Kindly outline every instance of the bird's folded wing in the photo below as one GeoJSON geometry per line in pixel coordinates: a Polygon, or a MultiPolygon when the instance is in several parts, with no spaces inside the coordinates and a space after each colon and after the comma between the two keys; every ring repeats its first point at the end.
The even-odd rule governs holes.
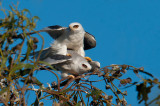
{"type": "Polygon", "coordinates": [[[63,34],[67,28],[68,27],[62,27],[58,25],[54,25],[56,26],[49,26],[39,31],[40,32],[46,32],[54,39],[56,39],[62,35],[63,35],[63,34]]]}
{"type": "Polygon", "coordinates": [[[86,32],[84,36],[84,50],[87,50],[95,47],[96,46],[96,42],[95,37],[87,32],[86,32]]]}
{"type": "MultiPolygon", "coordinates": [[[[40,55],[40,56],[39,60],[42,61],[46,62],[52,65],[52,64],[56,64],[66,62],[71,60],[71,57],[69,56],[64,55],[54,54],[50,53],[51,48],[45,48],[47,49],[43,49],[40,55]]],[[[34,53],[29,54],[32,56],[35,56],[35,58],[38,58],[38,56],[40,52],[41,51],[38,51],[34,53]]]]}
{"type": "MultiPolygon", "coordinates": [[[[46,48],[42,50],[40,56],[40,60],[43,60],[45,58],[47,58],[45,57],[49,54],[50,48],[51,47],[47,48],[46,48]]],[[[31,58],[35,58],[34,57],[37,59],[39,55],[40,51],[37,51],[33,53],[30,53],[30,56],[35,56],[31,58]]]]}
{"type": "Polygon", "coordinates": [[[46,62],[52,65],[56,65],[57,64],[71,61],[71,57],[70,56],[60,55],[52,55],[54,56],[49,56],[43,60],[42,61],[46,62]]]}

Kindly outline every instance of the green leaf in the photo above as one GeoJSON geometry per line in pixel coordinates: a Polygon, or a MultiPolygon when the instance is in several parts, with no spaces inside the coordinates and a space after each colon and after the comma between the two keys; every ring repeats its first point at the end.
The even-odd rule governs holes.
{"type": "Polygon", "coordinates": [[[41,86],[42,84],[36,77],[32,77],[31,79],[33,84],[35,84],[41,86]]]}
{"type": "Polygon", "coordinates": [[[30,14],[30,11],[27,9],[23,9],[22,12],[26,12],[30,14]]]}
{"type": "Polygon", "coordinates": [[[16,13],[16,11],[10,4],[9,7],[10,7],[12,11],[16,13]]]}
{"type": "Polygon", "coordinates": [[[27,17],[26,20],[26,24],[25,28],[26,28],[30,25],[30,21],[27,17]]]}
{"type": "Polygon", "coordinates": [[[46,62],[42,61],[38,61],[38,63],[43,64],[50,67],[52,69],[56,71],[56,70],[55,67],[54,69],[52,65],[46,62]]]}
{"type": "Polygon", "coordinates": [[[30,73],[32,69],[27,69],[21,70],[20,68],[20,71],[16,72],[14,77],[22,76],[26,75],[30,73]]]}
{"type": "Polygon", "coordinates": [[[95,100],[99,99],[100,95],[100,93],[101,95],[103,91],[97,89],[93,89],[92,91],[91,89],[91,93],[86,95],[86,97],[88,97],[92,96],[93,97],[94,95],[94,99],[97,99],[95,100]]]}
{"type": "Polygon", "coordinates": [[[41,19],[37,16],[33,16],[32,19],[33,21],[35,19],[39,20],[41,19]]]}
{"type": "Polygon", "coordinates": [[[70,96],[73,97],[71,96],[75,95],[75,90],[70,96]]]}
{"type": "Polygon", "coordinates": [[[80,101],[75,105],[78,106],[82,106],[82,102],[80,101]]]}
{"type": "Polygon", "coordinates": [[[15,15],[10,11],[9,12],[9,16],[12,17],[15,15]]]}
{"type": "Polygon", "coordinates": [[[78,95],[74,95],[74,97],[73,98],[76,103],[77,103],[78,97],[78,95]]]}
{"type": "Polygon", "coordinates": [[[30,55],[32,49],[33,41],[32,39],[29,39],[27,43],[27,52],[24,58],[21,60],[22,62],[27,59],[28,60],[29,59],[29,55],[30,55]]]}
{"type": "Polygon", "coordinates": [[[22,82],[26,82],[26,84],[35,84],[39,86],[42,87],[42,83],[36,77],[31,77],[31,79],[28,79],[28,77],[26,77],[25,78],[21,80],[22,82]],[[27,82],[26,81],[27,81],[27,82]]]}
{"type": "Polygon", "coordinates": [[[41,91],[37,91],[36,94],[37,92],[38,98],[37,97],[34,103],[34,106],[38,106],[39,104],[39,99],[41,96],[41,91]]]}
{"type": "Polygon", "coordinates": [[[34,68],[35,66],[31,64],[27,63],[28,64],[20,63],[18,64],[16,64],[12,69],[10,73],[10,75],[12,75],[16,72],[15,71],[19,70],[23,68],[27,69],[28,68],[34,68]]]}
{"type": "Polygon", "coordinates": [[[3,88],[0,92],[0,94],[1,96],[4,92],[8,92],[9,88],[10,87],[7,87],[3,88]]]}
{"type": "Polygon", "coordinates": [[[8,57],[2,56],[2,58],[1,67],[5,67],[6,66],[7,58],[8,57]]]}
{"type": "Polygon", "coordinates": [[[71,90],[69,89],[71,88],[68,88],[59,93],[61,94],[65,93],[71,90]]]}

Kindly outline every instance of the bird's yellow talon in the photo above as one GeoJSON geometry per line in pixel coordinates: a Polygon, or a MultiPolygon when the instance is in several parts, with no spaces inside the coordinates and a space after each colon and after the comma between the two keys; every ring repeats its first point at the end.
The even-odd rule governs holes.
{"type": "Polygon", "coordinates": [[[66,56],[71,56],[71,54],[67,54],[66,56]]]}
{"type": "Polygon", "coordinates": [[[73,75],[68,75],[68,78],[72,78],[72,79],[76,77],[73,75]]]}
{"type": "Polygon", "coordinates": [[[87,61],[91,62],[93,60],[89,57],[84,57],[87,61]]]}

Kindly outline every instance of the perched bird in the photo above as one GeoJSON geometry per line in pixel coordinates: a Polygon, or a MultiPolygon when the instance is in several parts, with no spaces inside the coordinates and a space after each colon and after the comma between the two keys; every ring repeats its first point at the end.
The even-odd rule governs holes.
{"type": "Polygon", "coordinates": [[[46,32],[54,39],[58,42],[61,43],[66,44],[68,50],[73,50],[79,54],[84,57],[85,55],[84,49],[85,50],[87,50],[95,47],[96,45],[96,41],[93,35],[92,35],[87,32],[85,32],[85,31],[80,23],[74,22],[69,25],[69,27],[63,27],[58,25],[52,26],[47,27],[37,32],[46,32]]]}
{"type": "MultiPolygon", "coordinates": [[[[70,60],[70,56],[67,56],[67,46],[65,44],[61,43],[60,43],[55,40],[53,44],[51,44],[51,47],[44,49],[42,51],[40,55],[39,60],[42,61],[46,62],[50,64],[55,64],[63,62],[70,60]]],[[[40,51],[38,51],[34,53],[29,54],[32,56],[34,55],[37,60],[40,51]]]]}
{"type": "MultiPolygon", "coordinates": [[[[88,63],[92,66],[90,67],[92,67],[90,71],[88,72],[96,72],[98,75],[99,77],[101,75],[100,68],[100,63],[97,61],[92,61],[88,63]]],[[[64,71],[61,75],[62,78],[68,77],[69,75],[69,73],[65,72],[64,71]]],[[[69,79],[66,80],[60,83],[60,86],[64,86],[68,83],[69,79]]],[[[58,84],[54,83],[52,84],[52,88],[57,89],[58,88],[58,84]]],[[[71,52],[75,52],[73,51],[71,51],[71,52]]],[[[70,52],[70,51],[69,51],[69,52],[70,52]]]]}
{"type": "MultiPolygon", "coordinates": [[[[87,62],[90,64],[91,68],[89,71],[78,71],[81,73],[77,73],[77,70],[75,74],[72,75],[77,75],[89,72],[96,72],[100,70],[100,63],[97,61],[89,61],[91,62],[87,62]]],[[[61,75],[62,78],[68,77],[70,73],[66,72],[62,72],[61,75]]],[[[67,70],[65,68],[62,70],[67,70]]],[[[74,52],[73,50],[72,52],[74,52]]],[[[83,65],[83,67],[84,67],[84,66],[83,65]]],[[[71,72],[71,74],[72,74],[72,73],[71,72]]],[[[72,76],[71,75],[71,77],[72,77],[72,76]]]]}
{"type": "MultiPolygon", "coordinates": [[[[73,75],[77,75],[85,73],[90,71],[92,68],[89,62],[83,57],[74,51],[72,50],[67,50],[67,53],[71,54],[71,56],[62,55],[58,54],[55,54],[55,52],[52,52],[53,50],[52,46],[48,48],[43,50],[42,51],[40,55],[40,56],[39,60],[42,61],[46,62],[50,64],[57,70],[61,71],[62,73],[61,77],[66,77],[70,74],[73,75]]],[[[35,58],[39,57],[38,56],[39,52],[40,51],[35,52],[35,58]]],[[[32,53],[31,55],[33,55],[32,53]]],[[[73,77],[72,75],[71,77],[73,77]]]]}
{"type": "Polygon", "coordinates": [[[69,60],[65,62],[60,63],[53,65],[55,69],[60,70],[62,72],[61,76],[62,78],[66,77],[71,74],[72,75],[77,75],[89,72],[92,68],[92,67],[89,62],[80,55],[74,51],[72,50],[67,50],[68,53],[71,54],[71,60],[69,60]]]}

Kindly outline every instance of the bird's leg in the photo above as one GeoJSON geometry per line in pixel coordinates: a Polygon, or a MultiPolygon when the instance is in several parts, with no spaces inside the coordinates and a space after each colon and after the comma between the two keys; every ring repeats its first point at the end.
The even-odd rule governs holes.
{"type": "Polygon", "coordinates": [[[66,56],[71,56],[71,54],[67,53],[66,56]]]}
{"type": "Polygon", "coordinates": [[[89,62],[91,62],[93,60],[89,57],[83,57],[89,62]]]}
{"type": "Polygon", "coordinates": [[[69,75],[66,77],[71,78],[72,78],[72,79],[76,77],[73,75],[69,75]]]}
{"type": "Polygon", "coordinates": [[[68,73],[64,72],[62,72],[61,75],[62,78],[64,78],[68,77],[69,79],[74,78],[76,77],[73,75],[68,75],[68,73]]]}

